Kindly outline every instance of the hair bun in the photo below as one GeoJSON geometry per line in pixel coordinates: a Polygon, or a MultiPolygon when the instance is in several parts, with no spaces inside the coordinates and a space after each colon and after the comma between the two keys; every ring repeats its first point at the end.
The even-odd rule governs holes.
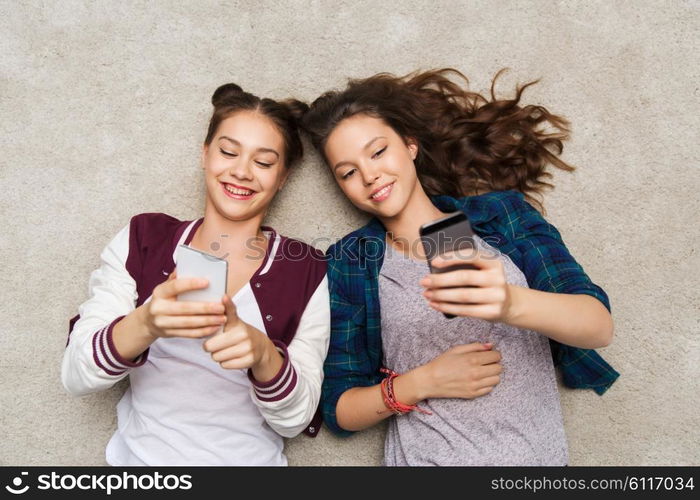
{"type": "Polygon", "coordinates": [[[285,105],[296,122],[299,123],[308,111],[309,109],[309,105],[299,100],[295,99],[288,99],[280,103],[285,105]]]}
{"type": "Polygon", "coordinates": [[[239,95],[245,93],[240,86],[234,83],[228,83],[218,87],[212,96],[211,101],[214,106],[217,107],[225,104],[231,97],[239,95]]]}

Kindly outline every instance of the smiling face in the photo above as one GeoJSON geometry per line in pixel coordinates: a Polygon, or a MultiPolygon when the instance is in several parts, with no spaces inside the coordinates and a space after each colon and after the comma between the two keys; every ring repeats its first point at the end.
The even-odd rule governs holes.
{"type": "Polygon", "coordinates": [[[207,211],[213,208],[221,215],[230,220],[247,220],[264,213],[275,195],[286,181],[288,170],[285,166],[284,149],[284,139],[271,120],[263,115],[254,111],[238,111],[221,122],[210,144],[203,147],[202,164],[204,170],[207,190],[207,211]]]}
{"type": "Polygon", "coordinates": [[[331,133],[326,142],[324,150],[326,158],[340,187],[353,204],[360,209],[383,219],[394,217],[406,207],[410,198],[420,186],[413,161],[418,151],[417,145],[412,140],[405,140],[381,119],[360,114],[343,120],[331,133]]]}

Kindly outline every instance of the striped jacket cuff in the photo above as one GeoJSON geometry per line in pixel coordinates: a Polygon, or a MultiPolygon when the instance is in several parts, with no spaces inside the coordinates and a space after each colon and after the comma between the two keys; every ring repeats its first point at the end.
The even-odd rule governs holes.
{"type": "Polygon", "coordinates": [[[121,320],[124,316],[120,316],[104,327],[93,334],[92,340],[93,352],[93,358],[97,366],[110,375],[117,376],[121,375],[129,369],[143,365],[146,361],[148,356],[148,348],[133,361],[126,360],[118,352],[113,342],[112,333],[114,325],[121,320]]]}
{"type": "Polygon", "coordinates": [[[291,362],[290,361],[286,345],[278,340],[271,340],[283,357],[283,365],[275,376],[269,382],[260,382],[255,379],[252,373],[252,370],[248,370],[248,375],[257,398],[263,402],[274,402],[282,400],[290,394],[297,384],[297,374],[291,362]]]}

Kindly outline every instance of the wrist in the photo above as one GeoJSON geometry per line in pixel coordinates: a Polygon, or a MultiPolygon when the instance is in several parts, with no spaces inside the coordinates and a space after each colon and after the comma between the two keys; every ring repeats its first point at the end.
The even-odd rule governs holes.
{"type": "Polygon", "coordinates": [[[152,333],[148,320],[148,313],[146,309],[148,306],[147,304],[143,304],[134,310],[134,318],[138,327],[137,332],[143,337],[151,341],[155,341],[158,337],[152,333]]]}
{"type": "Polygon", "coordinates": [[[272,364],[275,357],[282,357],[273,342],[268,338],[263,339],[264,345],[262,352],[258,361],[255,366],[255,368],[262,369],[260,368],[268,367],[272,364]]]}
{"type": "Polygon", "coordinates": [[[283,356],[273,342],[266,336],[263,339],[264,345],[262,352],[258,360],[251,368],[253,377],[259,382],[266,383],[273,379],[278,373],[284,364],[284,360],[283,356]]]}
{"type": "Polygon", "coordinates": [[[515,285],[507,284],[507,303],[502,322],[512,326],[518,326],[521,322],[524,311],[524,305],[527,301],[523,299],[523,293],[527,291],[527,289],[515,285]]]}
{"type": "Polygon", "coordinates": [[[394,386],[396,394],[396,398],[402,403],[409,405],[413,405],[429,397],[428,383],[427,382],[429,375],[427,367],[423,365],[397,377],[394,382],[394,386]]]}

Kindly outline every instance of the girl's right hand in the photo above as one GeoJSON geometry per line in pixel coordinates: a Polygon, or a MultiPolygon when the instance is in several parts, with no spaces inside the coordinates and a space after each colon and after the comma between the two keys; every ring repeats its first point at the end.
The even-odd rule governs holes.
{"type": "Polygon", "coordinates": [[[431,398],[455,398],[472,399],[488,394],[500,381],[502,370],[500,351],[493,350],[493,344],[472,343],[453,347],[418,369],[422,371],[423,399],[431,398]]]}
{"type": "Polygon", "coordinates": [[[154,337],[176,337],[199,338],[217,333],[226,322],[225,307],[221,302],[186,302],[177,300],[177,295],[187,291],[208,287],[208,280],[200,278],[176,278],[175,270],[167,280],[154,288],[151,300],[143,305],[141,320],[148,332],[154,337]]]}

